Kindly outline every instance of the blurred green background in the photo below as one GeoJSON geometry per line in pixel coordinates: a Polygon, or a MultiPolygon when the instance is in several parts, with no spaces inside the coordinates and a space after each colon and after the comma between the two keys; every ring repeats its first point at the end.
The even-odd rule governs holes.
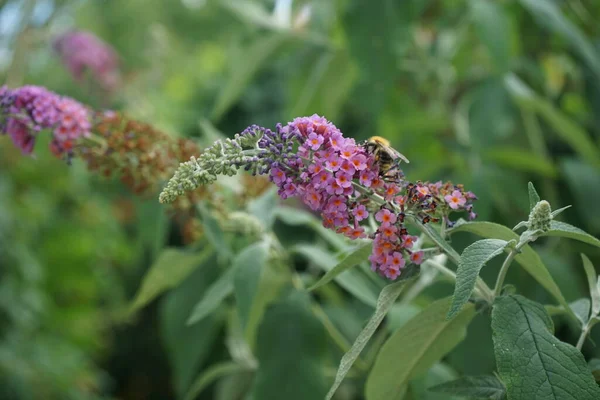
{"type": "MultiPolygon", "coordinates": [[[[600,229],[600,2],[589,0],[330,0],[309,1],[239,0],[37,0],[0,1],[0,79],[12,87],[35,83],[96,107],[117,109],[170,133],[203,141],[214,128],[230,136],[251,124],[268,126],[318,112],[334,122],[346,135],[362,139],[374,134],[385,136],[412,161],[405,171],[410,180],[452,179],[476,193],[478,218],[512,226],[528,216],[527,181],[532,181],[554,208],[574,204],[560,217],[598,237],[600,229]],[[114,47],[120,57],[124,83],[109,101],[76,84],[52,50],[51,39],[70,29],[89,30],[114,47]]],[[[183,245],[155,197],[137,199],[118,183],[92,175],[78,160],[69,168],[38,143],[35,158],[21,157],[6,137],[0,137],[0,399],[177,399],[178,385],[224,352],[220,329],[192,334],[206,342],[198,351],[172,347],[197,345],[177,339],[185,317],[171,321],[174,296],[201,290],[191,282],[154,302],[133,320],[124,321],[121,312],[139,287],[140,280],[162,247],[183,245]]],[[[583,244],[546,238],[535,245],[569,302],[587,293],[578,255],[583,252],[600,265],[600,252],[583,244]]],[[[460,373],[478,373],[492,370],[489,322],[476,320],[469,332],[470,341],[451,353],[449,362],[460,373]]],[[[512,268],[508,278],[523,294],[542,302],[551,302],[549,295],[520,269],[512,268]]],[[[557,336],[572,343],[579,334],[566,325],[557,324],[557,336]]],[[[347,328],[352,341],[368,314],[358,312],[358,328],[347,328]]],[[[452,242],[460,250],[472,239],[466,236],[452,242]]],[[[600,349],[587,345],[584,354],[600,356],[600,349]]],[[[494,262],[482,275],[495,276],[498,266],[494,262]]],[[[348,300],[346,313],[356,305],[348,300]]],[[[599,329],[592,336],[600,344],[599,329]]]]}

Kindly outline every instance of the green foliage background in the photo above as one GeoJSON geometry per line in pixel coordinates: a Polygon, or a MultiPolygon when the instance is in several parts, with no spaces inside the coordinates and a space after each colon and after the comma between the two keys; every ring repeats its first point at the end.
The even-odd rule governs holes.
{"type": "MultiPolygon", "coordinates": [[[[291,22],[305,4],[312,4],[311,20],[302,30],[273,15],[273,0],[164,0],[0,1],[2,28],[0,77],[10,85],[37,84],[95,106],[122,110],[168,132],[210,143],[214,128],[230,136],[253,123],[268,126],[318,112],[334,122],[346,135],[362,139],[374,134],[385,136],[412,161],[405,171],[410,180],[452,179],[476,193],[478,217],[511,227],[528,216],[527,181],[533,181],[541,195],[556,208],[573,203],[559,218],[600,236],[600,51],[600,3],[589,0],[395,0],[294,1],[291,22]],[[70,28],[90,30],[109,43],[119,52],[126,81],[111,103],[76,85],[51,50],[50,38],[70,28]]],[[[204,289],[219,276],[210,257],[173,291],[159,297],[133,318],[125,313],[145,273],[164,248],[183,245],[155,198],[135,199],[120,184],[91,175],[79,161],[70,167],[51,157],[40,142],[34,159],[19,156],[7,138],[1,137],[0,148],[0,398],[13,399],[158,399],[181,398],[200,371],[225,360],[227,312],[212,313],[202,324],[186,327],[185,322],[204,289]]],[[[273,388],[296,368],[304,382],[312,382],[306,393],[322,393],[332,381],[341,353],[334,349],[321,324],[310,315],[310,300],[284,286],[291,293],[264,314],[254,354],[265,367],[254,379],[256,400],[269,399],[273,388]],[[269,330],[280,329],[286,340],[269,330]]],[[[488,373],[495,369],[489,318],[478,314],[469,327],[466,340],[411,387],[412,399],[439,399],[424,388],[458,375],[488,373]]],[[[547,238],[534,244],[568,302],[587,295],[579,253],[586,253],[596,265],[600,264],[599,249],[576,242],[547,238]]],[[[373,309],[337,286],[321,293],[323,309],[351,344],[373,309]]],[[[200,398],[235,399],[249,389],[251,376],[230,366],[233,372],[201,394],[200,398]]],[[[541,303],[553,303],[552,297],[523,270],[513,267],[507,280],[522,294],[541,303]]],[[[279,224],[284,246],[315,241],[313,232],[279,224]]],[[[452,285],[439,282],[414,299],[416,309],[452,292],[452,285]]],[[[365,377],[358,376],[340,389],[338,399],[361,398],[365,377]]],[[[561,340],[574,344],[579,332],[558,316],[555,331],[561,340]]],[[[406,307],[392,310],[387,322],[392,331],[414,311],[406,307]]],[[[464,233],[453,238],[453,246],[460,251],[475,238],[464,233]]],[[[499,265],[497,259],[482,271],[483,278],[496,276],[499,265]]],[[[374,301],[383,282],[366,280],[374,295],[361,293],[374,301]]],[[[600,357],[600,350],[589,343],[583,348],[586,357],[600,357]]],[[[304,257],[293,257],[299,269],[315,264],[304,257]]],[[[312,398],[294,391],[289,398],[312,398]]],[[[600,344],[599,329],[591,337],[600,344]]]]}

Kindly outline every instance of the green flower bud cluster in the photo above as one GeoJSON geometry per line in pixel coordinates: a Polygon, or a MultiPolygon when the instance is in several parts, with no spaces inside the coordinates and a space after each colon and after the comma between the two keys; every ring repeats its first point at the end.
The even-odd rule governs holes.
{"type": "Polygon", "coordinates": [[[256,218],[256,217],[245,212],[233,212],[228,215],[227,220],[225,224],[227,229],[244,234],[246,236],[253,236],[258,237],[263,234],[264,230],[263,226],[260,220],[256,218]]]}
{"type": "Polygon", "coordinates": [[[550,204],[547,201],[543,200],[538,202],[530,212],[528,224],[529,224],[529,230],[535,231],[539,230],[545,232],[551,229],[551,222],[553,218],[550,204]]]}
{"type": "Polygon", "coordinates": [[[259,139],[257,136],[243,135],[238,134],[232,139],[219,140],[206,150],[198,157],[193,157],[188,161],[180,164],[174,175],[169,181],[158,198],[161,203],[171,203],[179,196],[183,195],[186,191],[190,191],[195,189],[202,185],[207,185],[212,183],[216,180],[218,175],[234,176],[242,165],[247,167],[255,164],[258,159],[255,155],[256,150],[244,150],[244,147],[254,147],[259,139]]]}

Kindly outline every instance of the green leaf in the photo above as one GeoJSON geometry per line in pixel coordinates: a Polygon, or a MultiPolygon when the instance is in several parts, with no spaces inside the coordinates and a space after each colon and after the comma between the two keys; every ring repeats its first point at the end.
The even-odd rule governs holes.
{"type": "MultiPolygon", "coordinates": [[[[379,289],[367,276],[358,269],[348,269],[342,274],[332,277],[338,284],[365,304],[375,307],[377,303],[377,293],[379,289]]],[[[292,248],[292,251],[305,257],[316,265],[322,268],[326,273],[332,270],[339,263],[338,259],[319,247],[311,245],[297,245],[292,248]]]]}
{"type": "Polygon", "coordinates": [[[224,234],[218,222],[209,211],[204,203],[197,204],[197,209],[201,217],[201,221],[204,233],[208,241],[212,244],[215,249],[218,249],[219,256],[223,256],[229,259],[232,257],[232,251],[225,239],[224,234]]]}
{"type": "Polygon", "coordinates": [[[259,364],[252,393],[254,399],[267,400],[275,400],[284,399],[289,400],[322,399],[325,395],[327,388],[324,367],[328,352],[327,334],[323,326],[310,310],[310,298],[306,292],[294,292],[286,299],[273,305],[266,313],[263,321],[260,326],[257,341],[257,357],[259,364]]]}
{"type": "Polygon", "coordinates": [[[288,40],[289,36],[280,32],[276,33],[262,35],[252,43],[244,47],[244,51],[239,54],[230,64],[233,68],[229,73],[228,77],[224,80],[225,84],[220,91],[211,114],[211,121],[218,121],[240,97],[256,73],[271,60],[275,52],[288,40]]]}
{"type": "Polygon", "coordinates": [[[181,285],[167,294],[161,301],[159,311],[161,335],[165,343],[165,349],[168,356],[173,374],[172,378],[178,397],[182,397],[187,391],[194,377],[212,350],[224,320],[221,315],[214,313],[206,318],[203,323],[192,326],[186,326],[185,323],[192,309],[205,291],[216,277],[219,270],[213,267],[216,261],[214,255],[196,269],[181,285]]]}
{"type": "MultiPolygon", "coordinates": [[[[570,307],[573,311],[583,326],[588,322],[590,315],[590,310],[591,306],[589,298],[582,298],[570,303],[570,307]]],[[[550,311],[547,310],[548,313],[551,314],[550,311]]]]}
{"type": "Polygon", "coordinates": [[[400,303],[396,303],[390,310],[388,314],[386,322],[389,330],[394,331],[398,329],[411,319],[422,311],[422,308],[416,305],[411,303],[406,304],[400,303]]]}
{"type": "Polygon", "coordinates": [[[558,170],[554,164],[543,157],[533,154],[529,151],[521,148],[505,147],[504,148],[495,146],[484,152],[483,156],[485,160],[489,160],[496,163],[499,166],[509,168],[520,171],[529,172],[545,177],[554,178],[558,177],[558,170]]]}
{"type": "Polygon", "coordinates": [[[233,285],[236,298],[238,313],[242,326],[245,327],[248,322],[253,302],[258,293],[258,288],[263,268],[266,263],[268,255],[268,243],[262,241],[253,244],[247,247],[238,254],[233,261],[233,285]]]}
{"type": "Polygon", "coordinates": [[[598,287],[599,277],[593,265],[589,259],[583,254],[581,254],[582,259],[584,268],[588,282],[589,286],[591,302],[592,306],[591,305],[592,315],[597,317],[600,312],[600,291],[598,287]]]}
{"type": "Polygon", "coordinates": [[[233,292],[233,273],[234,269],[230,268],[216,281],[207,289],[201,300],[197,303],[187,321],[187,325],[191,325],[199,322],[216,309],[225,299],[228,296],[233,292]]]}
{"type": "Polygon", "coordinates": [[[166,248],[158,257],[144,277],[140,287],[129,309],[131,313],[135,312],[145,306],[157,296],[165,291],[178,285],[197,267],[209,258],[213,252],[212,248],[207,248],[199,253],[193,253],[173,248],[166,248]]]}
{"type": "Polygon", "coordinates": [[[241,325],[248,343],[252,345],[254,341],[254,337],[261,318],[268,303],[274,299],[281,286],[272,270],[267,264],[269,252],[269,244],[265,240],[251,245],[240,252],[233,261],[233,283],[238,313],[241,325]]]}
{"type": "Polygon", "coordinates": [[[440,392],[476,399],[502,400],[506,399],[506,389],[503,384],[496,376],[490,375],[486,375],[484,376],[466,376],[453,381],[444,383],[431,388],[430,389],[431,391],[440,392]]]}
{"type": "Polygon", "coordinates": [[[555,107],[547,100],[540,97],[515,75],[510,74],[505,79],[505,84],[515,101],[520,105],[527,110],[535,111],[538,114],[553,128],[557,135],[574,149],[581,157],[592,165],[600,166],[600,151],[596,145],[590,138],[587,132],[580,126],[561,111],[555,107]]]}
{"type": "Polygon", "coordinates": [[[577,53],[582,57],[590,68],[596,75],[596,79],[600,79],[600,57],[594,45],[586,37],[561,11],[557,3],[549,0],[520,0],[521,4],[529,11],[538,23],[568,40],[574,48],[577,53]]]}
{"type": "Polygon", "coordinates": [[[516,400],[569,400],[592,400],[600,398],[600,389],[596,384],[587,366],[583,355],[574,347],[557,339],[553,334],[553,325],[543,306],[519,295],[510,295],[497,298],[492,310],[492,319],[493,339],[498,371],[507,389],[508,398],[516,400]]]}
{"type": "Polygon", "coordinates": [[[600,248],[600,240],[590,235],[584,231],[578,228],[564,222],[558,221],[552,221],[551,226],[549,231],[543,233],[541,236],[556,236],[569,238],[574,239],[600,248]]]}
{"type": "Polygon", "coordinates": [[[257,198],[251,200],[248,205],[248,211],[253,215],[260,220],[264,227],[271,230],[275,217],[275,212],[278,201],[279,203],[279,198],[276,188],[271,188],[263,193],[262,195],[257,198]]]}
{"type": "Polygon", "coordinates": [[[573,206],[569,205],[552,211],[551,214],[552,219],[564,211],[572,207],[573,206]]]}
{"type": "Polygon", "coordinates": [[[201,373],[192,384],[189,390],[185,396],[184,400],[194,400],[208,386],[215,381],[223,377],[237,372],[244,371],[245,367],[234,362],[221,362],[223,363],[216,364],[208,368],[201,373]]]}
{"type": "Polygon", "coordinates": [[[528,182],[529,201],[530,205],[530,210],[532,210],[539,201],[540,203],[540,197],[535,188],[532,182],[528,182]]]}
{"type": "MultiPolygon", "coordinates": [[[[570,317],[577,322],[577,318],[573,313],[562,293],[538,254],[528,245],[521,248],[521,253],[514,258],[521,266],[563,306],[570,317]]],[[[448,231],[450,234],[463,231],[473,233],[483,237],[492,238],[496,238],[508,241],[515,240],[519,241],[519,236],[509,228],[501,225],[489,222],[466,222],[462,221],[457,223],[454,228],[448,231]]]]}
{"type": "Polygon", "coordinates": [[[456,277],[456,283],[452,303],[447,315],[448,319],[453,318],[462,308],[468,301],[475,286],[477,278],[482,267],[491,259],[503,253],[504,249],[508,242],[504,240],[494,239],[484,239],[476,242],[467,247],[463,252],[458,267],[456,277]]]}
{"type": "Polygon", "coordinates": [[[399,297],[408,281],[399,281],[383,288],[377,300],[377,305],[374,313],[353,344],[351,348],[342,358],[333,384],[326,396],[325,400],[331,400],[336,391],[360,354],[367,344],[398,297],[399,297]]]}
{"type": "Polygon", "coordinates": [[[314,290],[328,283],[341,273],[367,260],[372,252],[372,240],[359,245],[359,246],[334,267],[328,271],[326,273],[320,280],[308,289],[310,291],[314,290]]]}
{"type": "Polygon", "coordinates": [[[487,0],[473,0],[469,2],[472,19],[480,39],[486,46],[493,60],[493,65],[501,72],[507,71],[510,66],[511,55],[510,42],[510,33],[511,29],[510,21],[507,14],[501,4],[487,0]]]}
{"type": "Polygon", "coordinates": [[[475,314],[474,305],[470,304],[464,307],[458,316],[450,321],[445,318],[451,299],[446,297],[431,304],[392,335],[383,346],[367,379],[365,390],[367,400],[380,400],[397,399],[404,393],[410,380],[423,374],[433,365],[466,337],[466,328],[475,314]]]}

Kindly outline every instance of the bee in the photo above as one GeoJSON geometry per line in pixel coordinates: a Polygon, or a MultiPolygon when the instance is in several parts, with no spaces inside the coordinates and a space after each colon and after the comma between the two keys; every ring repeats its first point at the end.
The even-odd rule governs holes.
{"type": "Polygon", "coordinates": [[[378,136],[371,136],[363,145],[368,153],[373,155],[377,164],[378,164],[380,171],[380,175],[384,176],[397,169],[400,161],[403,161],[409,163],[408,159],[398,151],[391,147],[390,142],[385,138],[378,136]]]}

